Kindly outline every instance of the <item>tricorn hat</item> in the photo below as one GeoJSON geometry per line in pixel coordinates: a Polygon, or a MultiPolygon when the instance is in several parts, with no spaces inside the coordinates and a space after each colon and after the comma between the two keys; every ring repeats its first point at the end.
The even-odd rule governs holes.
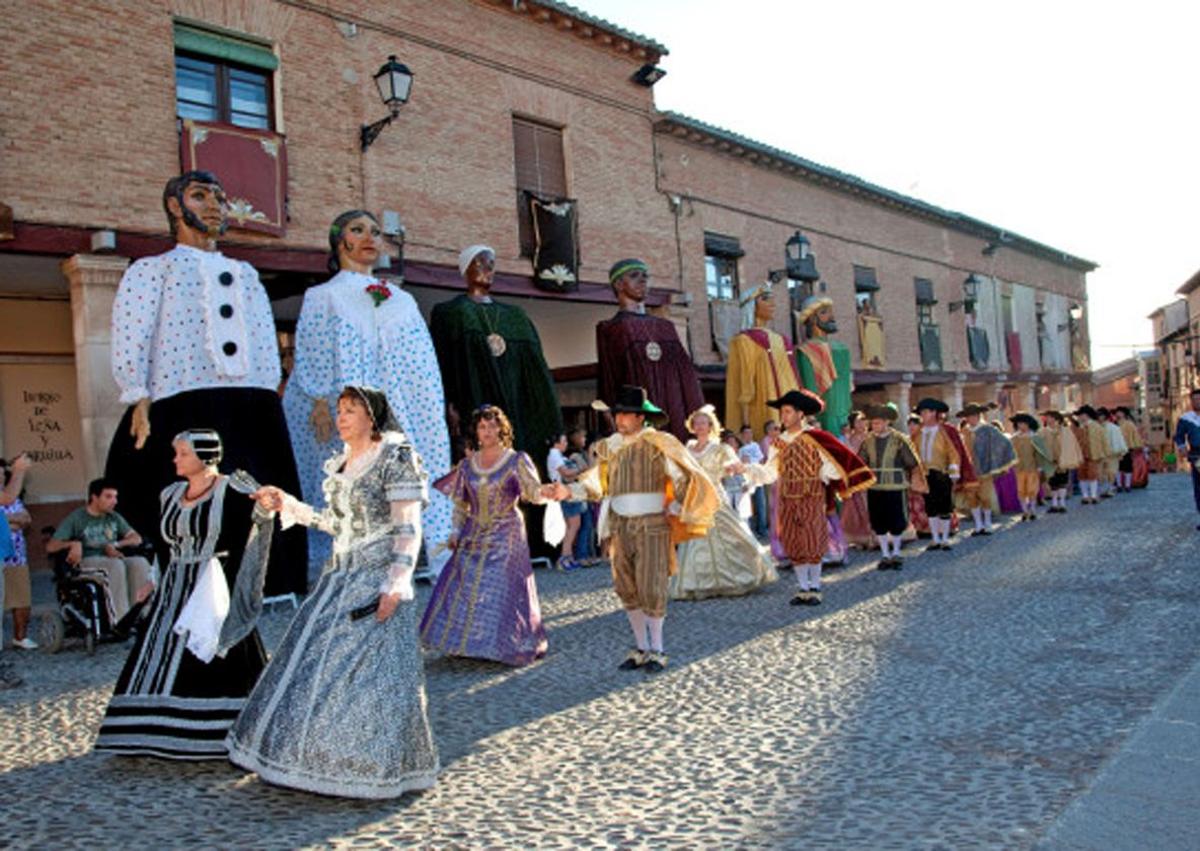
{"type": "Polygon", "coordinates": [[[1016,425],[1024,421],[1032,431],[1039,431],[1040,425],[1036,418],[1027,412],[1019,412],[1010,417],[1010,421],[1016,425]]]}
{"type": "Polygon", "coordinates": [[[949,412],[949,406],[942,400],[930,397],[927,397],[920,400],[914,409],[919,413],[924,410],[930,410],[938,413],[945,414],[949,412]]]}
{"type": "Polygon", "coordinates": [[[599,410],[608,410],[614,413],[640,413],[656,425],[660,425],[669,419],[668,415],[661,409],[649,401],[646,390],[640,386],[632,385],[624,385],[619,389],[614,403],[610,406],[599,400],[593,403],[592,408],[599,410]]]}
{"type": "Polygon", "coordinates": [[[779,409],[786,405],[791,407],[807,415],[814,415],[823,411],[825,406],[823,400],[813,392],[806,389],[791,390],[778,399],[768,401],[767,405],[773,408],[779,409]]]}
{"type": "Polygon", "coordinates": [[[893,406],[886,404],[873,403],[865,406],[863,410],[864,415],[869,419],[882,419],[891,422],[898,420],[898,410],[893,406]]]}

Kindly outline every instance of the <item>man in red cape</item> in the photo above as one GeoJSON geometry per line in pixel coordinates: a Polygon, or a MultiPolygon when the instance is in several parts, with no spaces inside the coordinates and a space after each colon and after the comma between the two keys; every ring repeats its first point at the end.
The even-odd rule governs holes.
{"type": "Polygon", "coordinates": [[[767,404],[779,411],[783,429],[771,448],[767,461],[747,468],[747,477],[759,485],[777,483],[774,509],[772,515],[772,553],[791,562],[799,589],[790,602],[794,605],[819,605],[821,601],[821,567],[829,542],[826,516],[834,494],[844,499],[874,484],[875,477],[863,460],[830,432],[808,425],[807,419],[821,412],[824,404],[820,397],[808,390],[793,390],[767,404]]]}

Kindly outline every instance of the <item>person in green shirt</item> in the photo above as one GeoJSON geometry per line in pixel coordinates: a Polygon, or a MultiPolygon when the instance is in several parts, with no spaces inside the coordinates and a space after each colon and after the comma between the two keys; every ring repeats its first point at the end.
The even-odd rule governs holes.
{"type": "Polygon", "coordinates": [[[108,617],[111,625],[116,625],[133,605],[145,599],[154,588],[152,568],[142,556],[125,556],[120,548],[142,544],[142,538],[116,510],[118,491],[110,480],[100,478],[89,483],[87,504],[68,515],[59,525],[46,548],[48,555],[66,551],[66,561],[79,569],[83,576],[98,581],[105,590],[108,617]]]}

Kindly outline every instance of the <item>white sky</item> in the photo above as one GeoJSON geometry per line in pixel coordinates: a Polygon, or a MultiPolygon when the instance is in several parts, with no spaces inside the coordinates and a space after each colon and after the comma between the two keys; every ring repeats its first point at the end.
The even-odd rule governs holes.
{"type": "Polygon", "coordinates": [[[833,0],[570,0],[576,7],[665,44],[670,53],[661,64],[669,73],[654,89],[658,108],[675,110],[951,210],[956,210],[1100,264],[1088,278],[1093,366],[1104,366],[1153,343],[1147,313],[1167,302],[1200,265],[1194,241],[1200,161],[1196,148],[1200,121],[1194,39],[1200,25],[1200,2],[1147,0],[1137,3],[1009,0],[1003,3],[966,0],[833,0]]]}

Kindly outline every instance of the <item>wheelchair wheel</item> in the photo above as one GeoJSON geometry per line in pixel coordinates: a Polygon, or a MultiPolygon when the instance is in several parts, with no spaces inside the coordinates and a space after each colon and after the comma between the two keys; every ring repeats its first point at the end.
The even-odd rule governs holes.
{"type": "Polygon", "coordinates": [[[50,610],[39,613],[36,630],[37,640],[42,650],[47,653],[52,654],[59,652],[63,643],[65,632],[65,625],[61,615],[57,610],[50,610]]]}
{"type": "Polygon", "coordinates": [[[84,640],[84,645],[85,651],[88,656],[94,655],[96,651],[96,638],[94,632],[90,629],[85,633],[84,640]]]}

